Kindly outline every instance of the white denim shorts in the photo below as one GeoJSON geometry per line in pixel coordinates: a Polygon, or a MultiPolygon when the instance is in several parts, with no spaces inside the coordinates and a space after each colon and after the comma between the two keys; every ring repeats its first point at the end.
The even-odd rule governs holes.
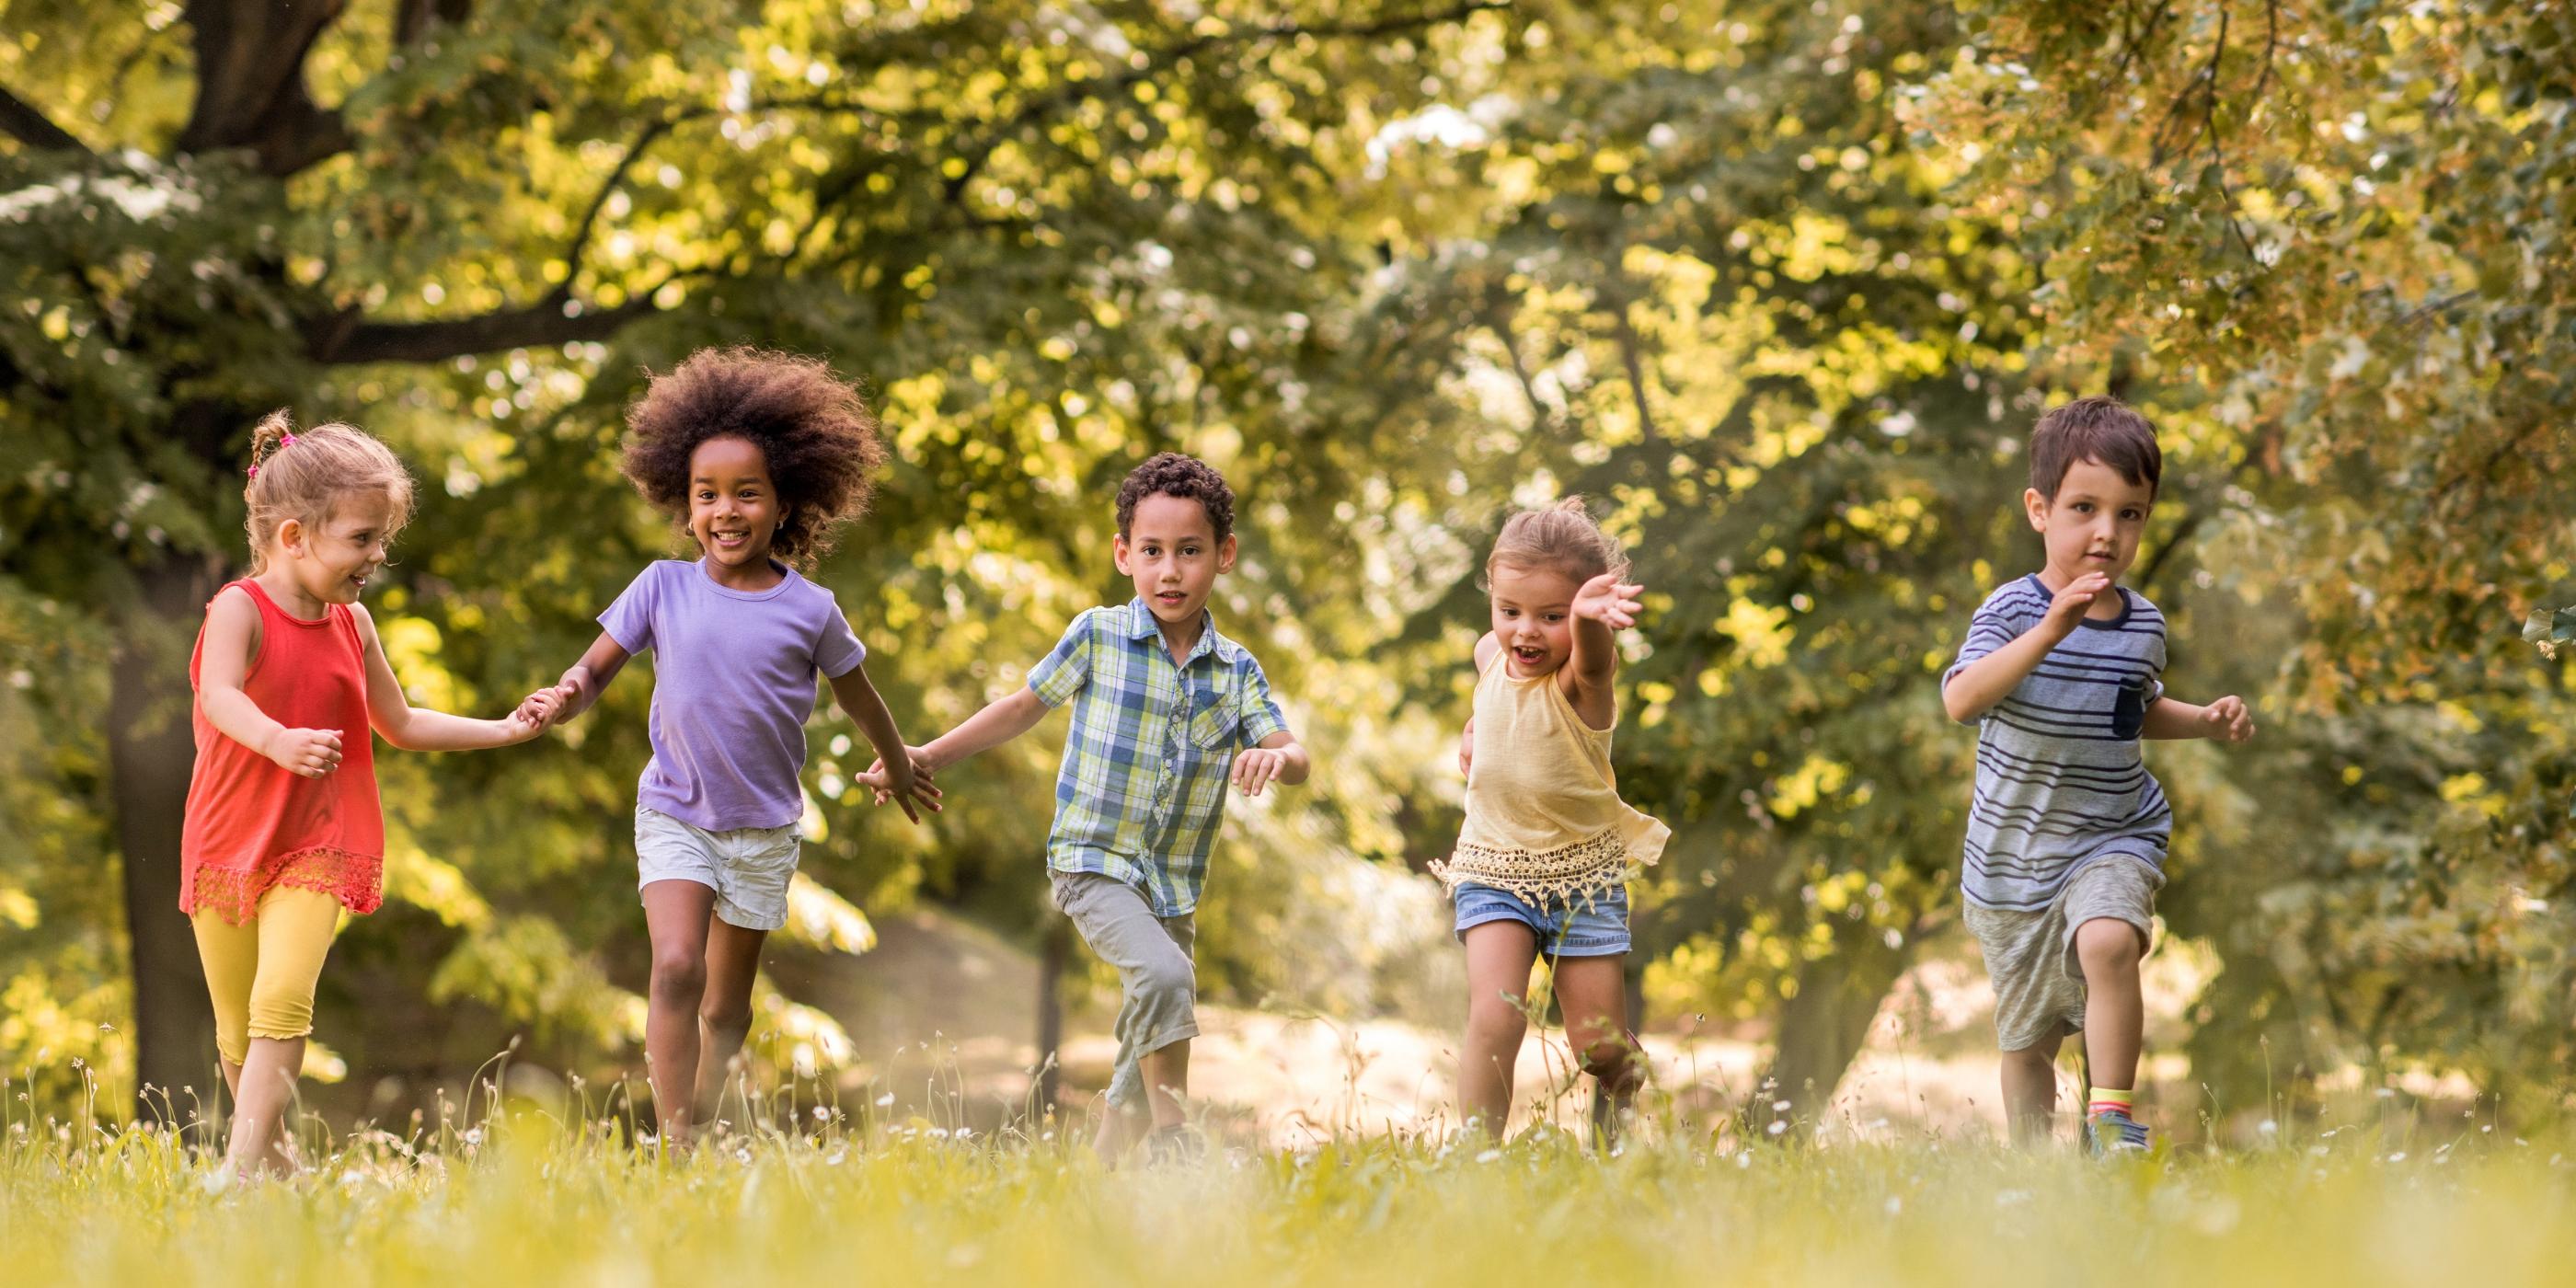
{"type": "Polygon", "coordinates": [[[728,924],[744,929],[770,931],[785,925],[789,887],[802,853],[796,826],[710,831],[639,805],[635,823],[640,887],[659,881],[676,879],[696,882],[715,891],[714,913],[728,924]]]}

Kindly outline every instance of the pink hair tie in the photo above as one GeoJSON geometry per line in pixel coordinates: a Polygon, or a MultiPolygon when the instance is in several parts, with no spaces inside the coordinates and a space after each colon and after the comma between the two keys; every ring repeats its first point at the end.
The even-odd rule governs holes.
{"type": "Polygon", "coordinates": [[[290,431],[283,433],[279,446],[280,450],[287,446],[291,446],[296,440],[294,435],[290,431]]]}
{"type": "Polygon", "coordinates": [[[253,465],[248,468],[248,478],[254,479],[257,477],[259,466],[253,465]]]}

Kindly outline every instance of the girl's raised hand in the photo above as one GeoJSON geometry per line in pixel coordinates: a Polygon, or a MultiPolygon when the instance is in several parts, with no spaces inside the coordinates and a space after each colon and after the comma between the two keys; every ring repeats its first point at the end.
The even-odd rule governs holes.
{"type": "Polygon", "coordinates": [[[301,728],[281,728],[269,741],[265,754],[278,765],[300,776],[317,778],[337,767],[342,759],[342,735],[336,730],[301,728]]]}
{"type": "Polygon", "coordinates": [[[1571,606],[1571,612],[1576,617],[1597,621],[1613,629],[1633,628],[1642,612],[1642,584],[1619,582],[1617,573],[1604,573],[1589,580],[1580,588],[1571,606]]]}

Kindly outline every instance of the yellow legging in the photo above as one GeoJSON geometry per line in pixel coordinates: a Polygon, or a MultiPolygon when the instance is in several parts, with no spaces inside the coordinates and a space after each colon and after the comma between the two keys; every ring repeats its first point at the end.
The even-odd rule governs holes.
{"type": "Polygon", "coordinates": [[[235,926],[210,909],[197,912],[192,921],[215,1014],[219,1053],[228,1064],[239,1066],[246,1058],[249,1038],[296,1039],[310,1034],[312,1008],[320,970],[335,935],[341,906],[332,895],[298,888],[274,887],[261,896],[252,919],[235,926]]]}

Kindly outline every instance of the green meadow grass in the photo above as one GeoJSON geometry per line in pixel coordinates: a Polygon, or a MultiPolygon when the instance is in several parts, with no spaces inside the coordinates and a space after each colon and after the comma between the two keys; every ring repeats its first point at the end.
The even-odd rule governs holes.
{"type": "Polygon", "coordinates": [[[1066,1134],[966,1136],[919,1119],[862,1125],[827,1109],[808,1132],[734,1135],[676,1162],[633,1149],[613,1125],[523,1111],[405,1139],[375,1131],[315,1145],[311,1169],[294,1179],[226,1187],[213,1161],[162,1131],[17,1119],[0,1142],[0,1281],[54,1284],[452,1284],[461,1282],[1318,1283],[1369,1285],[1820,1283],[1990,1286],[2014,1278],[2074,1284],[2102,1275],[2137,1284],[2561,1284],[2576,1282],[2576,1149],[2455,1123],[2447,1138],[2378,1126],[2279,1138],[2272,1147],[2101,1164],[2065,1150],[2013,1155],[1990,1144],[1902,1138],[1826,1145],[1710,1139],[1649,1119],[1615,1157],[1545,1128],[1504,1147],[1348,1138],[1298,1153],[1220,1146],[1197,1164],[1106,1171],[1066,1134]]]}

